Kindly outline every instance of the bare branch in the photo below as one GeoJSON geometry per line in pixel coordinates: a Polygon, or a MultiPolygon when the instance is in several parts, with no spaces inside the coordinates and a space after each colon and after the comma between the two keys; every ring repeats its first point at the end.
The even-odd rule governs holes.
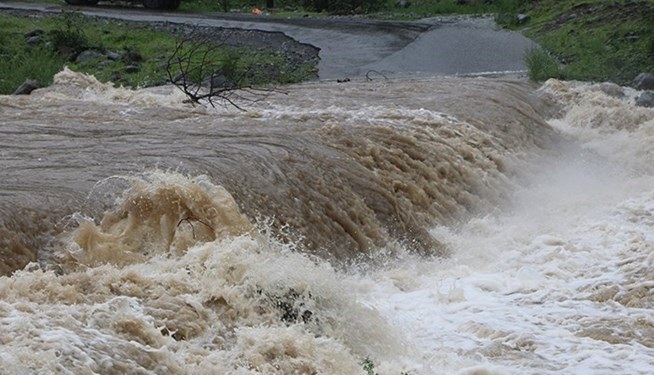
{"type": "Polygon", "coordinates": [[[241,63],[241,55],[226,44],[231,34],[218,38],[212,32],[201,32],[198,28],[194,28],[180,36],[171,56],[167,59],[166,68],[169,80],[183,92],[191,102],[199,104],[206,103],[214,107],[219,104],[232,106],[240,110],[244,110],[241,102],[255,103],[264,99],[272,92],[281,92],[275,88],[265,87],[254,87],[250,82],[255,73],[252,67],[243,67],[241,63]]]}

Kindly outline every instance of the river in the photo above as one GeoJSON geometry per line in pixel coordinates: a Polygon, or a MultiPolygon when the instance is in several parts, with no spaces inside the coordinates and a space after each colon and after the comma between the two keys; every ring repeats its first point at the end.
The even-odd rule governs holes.
{"type": "Polygon", "coordinates": [[[653,264],[652,255],[654,199],[652,157],[654,110],[633,106],[634,91],[624,88],[625,97],[610,96],[602,85],[551,80],[539,87],[521,80],[425,76],[369,81],[309,82],[266,93],[244,93],[243,112],[229,105],[215,107],[190,104],[179,90],[169,86],[131,90],[100,83],[92,77],[66,70],[56,75],[54,84],[25,96],[0,96],[0,254],[4,276],[0,278],[0,368],[3,373],[126,374],[434,374],[649,374],[654,367],[653,264]]]}

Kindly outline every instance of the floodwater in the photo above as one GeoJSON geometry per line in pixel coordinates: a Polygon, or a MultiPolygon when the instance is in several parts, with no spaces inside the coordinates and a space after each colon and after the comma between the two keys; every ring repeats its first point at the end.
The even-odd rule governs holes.
{"type": "Polygon", "coordinates": [[[319,50],[318,72],[320,79],[362,78],[373,72],[387,76],[409,72],[435,75],[448,74],[454,75],[513,74],[526,73],[526,67],[523,58],[527,50],[535,46],[534,42],[519,33],[501,29],[490,16],[443,16],[413,21],[384,21],[355,17],[314,17],[290,18],[232,13],[200,14],[185,14],[178,12],[165,12],[112,6],[88,7],[72,7],[68,5],[1,2],[0,9],[19,10],[42,14],[57,14],[68,11],[74,11],[89,16],[141,22],[175,24],[233,30],[234,34],[226,42],[238,40],[255,48],[262,48],[266,43],[275,48],[286,48],[285,45],[294,45],[302,51],[315,48],[319,50]],[[236,36],[244,30],[257,33],[257,37],[247,42],[236,36]]]}
{"type": "Polygon", "coordinates": [[[654,369],[653,219],[654,205],[653,165],[654,110],[633,106],[634,91],[623,89],[624,97],[609,96],[606,86],[550,80],[539,88],[522,81],[480,78],[411,77],[392,80],[306,83],[271,92],[242,92],[242,108],[191,105],[175,87],[128,90],[99,83],[92,77],[65,70],[55,76],[55,84],[26,96],[0,96],[0,272],[0,367],[2,373],[143,374],[366,374],[365,361],[379,374],[650,374],[654,369]]]}

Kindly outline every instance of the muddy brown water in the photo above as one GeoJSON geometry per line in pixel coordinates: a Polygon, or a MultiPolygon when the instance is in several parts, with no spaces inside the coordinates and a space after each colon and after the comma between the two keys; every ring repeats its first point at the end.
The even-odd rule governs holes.
{"type": "Polygon", "coordinates": [[[652,365],[652,220],[654,209],[652,166],[652,110],[632,104],[637,93],[624,87],[622,99],[610,95],[601,85],[551,80],[537,89],[522,80],[415,76],[391,80],[305,83],[259,97],[236,108],[191,105],[174,86],[128,91],[67,70],[56,75],[55,84],[26,96],[0,96],[0,247],[4,276],[0,276],[0,372],[11,374],[39,373],[164,374],[359,374],[372,365],[378,374],[431,374],[616,373],[650,374],[652,365]]]}
{"type": "MultiPolygon", "coordinates": [[[[36,259],[54,235],[62,231],[67,216],[77,212],[99,220],[131,184],[120,177],[144,174],[154,170],[173,171],[190,176],[206,175],[212,183],[224,187],[251,222],[270,220],[276,229],[288,241],[301,244],[302,250],[336,260],[372,253],[392,242],[425,254],[447,253],[426,231],[434,224],[446,224],[501,204],[510,188],[509,178],[516,173],[522,155],[545,149],[557,138],[538,113],[544,104],[525,82],[476,78],[467,79],[447,78],[375,82],[313,83],[295,86],[245,104],[246,112],[230,108],[204,108],[185,103],[183,96],[172,87],[135,91],[117,89],[71,71],[60,72],[56,84],[25,97],[2,97],[0,129],[2,167],[0,217],[3,242],[0,247],[5,275],[36,259]]],[[[175,213],[178,222],[194,213],[175,213]]]]}

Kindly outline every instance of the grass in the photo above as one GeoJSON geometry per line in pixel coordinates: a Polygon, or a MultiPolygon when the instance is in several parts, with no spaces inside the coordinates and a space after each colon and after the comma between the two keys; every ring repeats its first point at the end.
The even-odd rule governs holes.
{"type": "Polygon", "coordinates": [[[546,59],[545,54],[532,51],[526,55],[526,64],[537,69],[532,75],[539,80],[554,77],[570,80],[597,81],[610,81],[623,85],[629,84],[638,73],[654,71],[654,8],[654,0],[627,1],[582,1],[576,0],[562,1],[544,0],[527,6],[523,9],[530,18],[528,22],[518,27],[514,25],[506,25],[521,31],[540,44],[550,57],[546,59]],[[552,66],[553,62],[557,63],[557,69],[552,66]]]}
{"type": "MultiPolygon", "coordinates": [[[[412,0],[410,6],[402,9],[395,7],[396,0],[379,0],[382,4],[381,11],[368,16],[384,19],[416,19],[446,14],[495,14],[497,22],[502,26],[521,32],[538,43],[543,48],[528,51],[524,58],[532,79],[539,81],[552,77],[570,80],[599,81],[611,81],[623,85],[628,84],[640,72],[654,72],[654,0],[497,0],[493,1],[469,0],[462,4],[457,0],[412,0]],[[528,16],[525,22],[518,23],[516,16],[519,12],[528,16]]],[[[133,46],[146,56],[164,56],[172,41],[164,36],[151,34],[144,28],[137,33],[118,30],[108,30],[92,30],[88,32],[89,40],[107,48],[123,48],[133,46]],[[156,43],[141,43],[150,39],[156,43]]],[[[215,12],[224,10],[224,0],[182,0],[179,12],[215,12]]],[[[147,85],[158,81],[159,66],[146,64],[137,75],[122,78],[121,84],[131,86],[147,85]]],[[[300,16],[310,13],[298,6],[300,0],[275,0],[276,9],[270,15],[287,17],[300,16]]],[[[264,0],[230,0],[228,9],[247,13],[254,5],[263,8],[264,0]]],[[[306,66],[289,73],[285,67],[279,69],[285,73],[280,78],[282,82],[296,82],[309,74],[314,67],[306,66]]],[[[0,32],[13,32],[17,28],[3,27],[4,22],[0,17],[0,32]]],[[[63,0],[22,0],[28,2],[63,3],[63,0]]],[[[106,69],[96,74],[103,79],[108,79],[112,73],[106,69]]],[[[26,53],[16,55],[15,59],[30,59],[26,53]]],[[[5,60],[0,66],[12,66],[5,60]]],[[[276,56],[270,54],[269,59],[278,60],[276,56]]],[[[4,57],[9,54],[0,50],[4,57]]],[[[78,66],[84,70],[90,67],[78,66]]],[[[6,77],[3,84],[9,84],[6,77]]],[[[321,14],[311,13],[315,17],[321,14]]]]}
{"type": "MultiPolygon", "coordinates": [[[[147,25],[89,18],[73,12],[67,12],[62,15],[30,18],[0,15],[0,94],[10,94],[23,82],[28,79],[38,80],[42,85],[49,85],[54,75],[66,65],[72,70],[92,74],[101,81],[134,88],[152,86],[166,83],[168,78],[166,65],[178,42],[177,38],[169,33],[156,30],[147,25]],[[102,53],[113,52],[120,54],[124,57],[115,61],[104,58],[79,63],[73,58],[84,49],[91,49],[102,53]],[[42,30],[42,41],[34,46],[26,44],[25,33],[38,29],[42,30]],[[138,71],[127,73],[125,68],[130,64],[138,66],[138,71]],[[125,58],[128,56],[136,57],[136,61],[125,58]]],[[[232,69],[248,73],[247,80],[241,82],[245,85],[279,84],[299,82],[315,73],[315,67],[309,63],[299,66],[292,65],[272,50],[257,51],[241,49],[214,48],[217,61],[233,61],[232,69]],[[264,70],[268,71],[275,70],[278,74],[274,77],[260,73],[264,70]]]]}
{"type": "Polygon", "coordinates": [[[43,85],[52,83],[52,77],[66,65],[74,70],[92,74],[104,82],[111,80],[117,84],[132,87],[142,87],[165,81],[165,77],[158,64],[174,46],[175,40],[172,36],[149,30],[145,28],[134,32],[119,22],[96,22],[74,13],[66,13],[62,16],[52,17],[27,18],[8,16],[0,16],[0,33],[3,37],[2,43],[3,55],[16,57],[12,60],[0,62],[0,93],[5,94],[11,93],[20,83],[27,79],[36,79],[43,85]],[[99,60],[80,63],[74,62],[71,57],[85,49],[92,49],[101,52],[112,51],[123,54],[130,50],[136,50],[145,58],[137,74],[120,74],[128,63],[124,60],[112,61],[108,60],[98,69],[99,60]],[[42,42],[34,46],[27,46],[24,34],[37,29],[43,30],[42,42]],[[16,61],[24,61],[19,66],[16,61]]]}
{"type": "MultiPolygon", "coordinates": [[[[445,14],[481,14],[511,12],[521,5],[526,0],[497,0],[489,2],[484,0],[471,0],[464,4],[459,4],[458,0],[412,0],[410,6],[406,8],[399,8],[395,6],[397,0],[372,0],[368,2],[378,4],[379,11],[369,15],[378,18],[413,19],[445,14]]],[[[224,12],[226,8],[231,12],[249,12],[253,8],[265,9],[265,0],[182,0],[178,11],[183,12],[203,13],[216,12],[224,12]],[[229,4],[225,8],[225,2],[229,4]]],[[[311,1],[299,0],[275,0],[275,8],[271,15],[286,17],[291,16],[302,16],[309,14],[314,16],[327,15],[314,12],[310,9],[301,7],[303,3],[307,3],[311,1]]],[[[65,4],[65,0],[13,0],[18,2],[31,3],[65,4]]],[[[115,3],[120,6],[125,6],[125,3],[116,0],[115,3]]],[[[134,0],[134,6],[140,6],[140,0],[134,0]]],[[[101,0],[105,5],[111,4],[110,0],[101,0]]]]}
{"type": "MultiPolygon", "coordinates": [[[[52,78],[56,73],[60,71],[64,63],[63,59],[53,55],[51,51],[40,48],[35,48],[27,50],[18,50],[18,52],[4,53],[0,53],[0,94],[7,94],[11,93],[27,79],[32,79],[37,81],[44,85],[48,85],[52,83],[52,78]]],[[[5,51],[9,50],[6,44],[2,44],[5,51]]]]}
{"type": "Polygon", "coordinates": [[[561,78],[561,70],[557,61],[549,52],[540,47],[533,47],[526,51],[524,59],[529,72],[528,74],[530,79],[537,82],[543,81],[550,78],[561,78]]]}
{"type": "Polygon", "coordinates": [[[438,1],[428,0],[416,0],[410,2],[411,6],[404,8],[399,8],[395,7],[395,1],[387,1],[383,10],[373,16],[378,18],[410,20],[442,15],[447,15],[500,14],[515,13],[525,1],[523,0],[496,0],[491,2],[480,0],[475,0],[469,1],[464,4],[460,4],[458,0],[442,0],[438,1]]]}

